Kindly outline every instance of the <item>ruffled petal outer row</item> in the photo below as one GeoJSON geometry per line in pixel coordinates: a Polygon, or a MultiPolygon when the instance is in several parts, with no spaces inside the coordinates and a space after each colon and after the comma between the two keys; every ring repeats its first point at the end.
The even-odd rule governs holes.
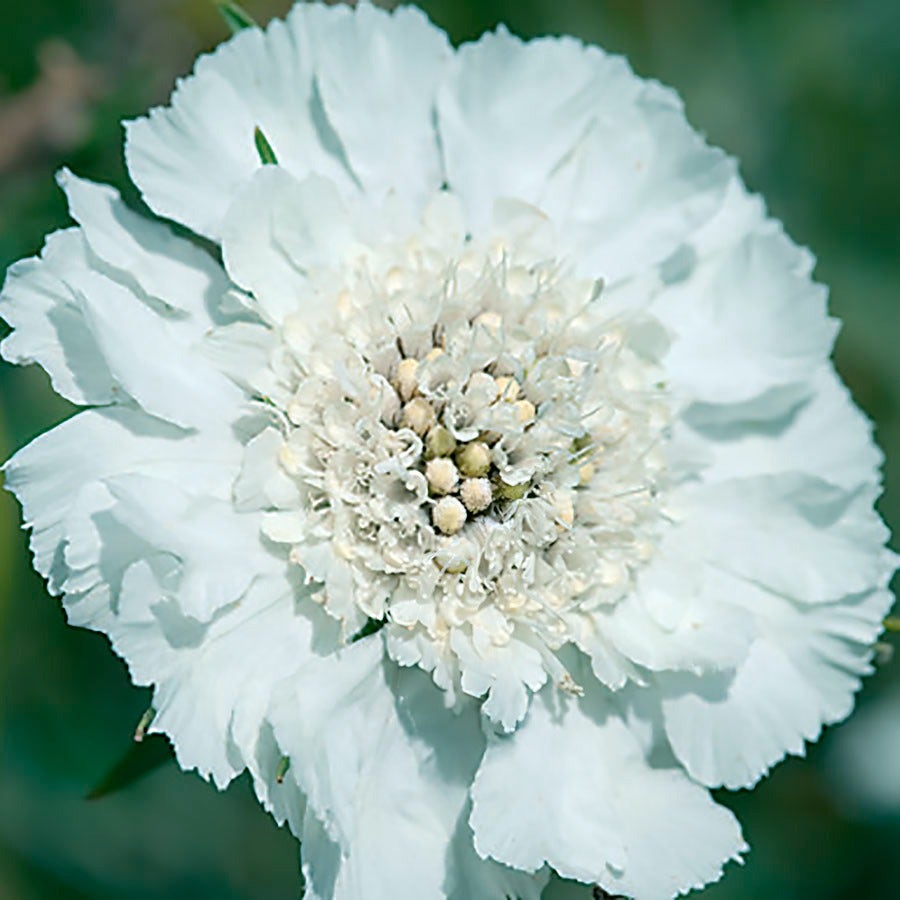
{"type": "Polygon", "coordinates": [[[400,897],[539,897],[547,873],[533,877],[475,857],[465,820],[469,788],[484,747],[476,704],[457,714],[436,702],[434,685],[422,671],[400,669],[386,658],[381,639],[361,641],[325,659],[311,660],[276,689],[270,713],[276,738],[292,762],[288,772],[302,790],[338,851],[329,865],[307,854],[306,863],[314,895],[346,900],[362,897],[384,900],[400,897]],[[448,855],[457,862],[448,866],[448,855]]]}
{"type": "MultiPolygon", "coordinates": [[[[233,426],[247,411],[244,393],[206,359],[201,346],[208,331],[226,321],[218,306],[230,282],[210,254],[126,208],[113,190],[61,174],[79,227],[52,235],[41,258],[20,263],[11,270],[0,300],[0,311],[14,329],[1,348],[7,360],[40,362],[61,394],[86,409],[22,449],[4,466],[6,485],[21,501],[36,568],[62,597],[70,622],[104,632],[127,662],[135,684],[155,686],[153,729],[168,734],[184,769],[196,769],[221,787],[249,766],[263,802],[300,831],[305,803],[298,791],[275,785],[279,753],[263,722],[274,682],[286,676],[312,645],[310,609],[301,609],[302,589],[288,578],[284,561],[262,544],[259,512],[240,513],[231,496],[245,451],[233,426]]],[[[317,629],[322,647],[329,647],[325,622],[317,629]]]]}
{"type": "Polygon", "coordinates": [[[130,173],[152,209],[212,239],[219,239],[229,202],[262,164],[254,145],[255,128],[262,129],[280,164],[300,179],[314,172],[332,179],[343,191],[380,201],[390,191],[412,206],[418,205],[442,183],[438,143],[432,124],[435,90],[451,52],[446,37],[417,10],[403,6],[391,15],[364,3],[356,10],[303,3],[296,5],[285,22],[275,21],[264,31],[249,28],[199,62],[193,77],[181,81],[169,108],[154,109],[148,117],[127,124],[126,154],[130,173]]]}
{"type": "Polygon", "coordinates": [[[707,792],[693,782],[676,766],[650,765],[637,738],[600,688],[588,691],[580,701],[544,693],[534,700],[525,722],[513,737],[500,736],[489,739],[487,752],[472,789],[473,805],[471,820],[478,852],[525,871],[533,871],[547,863],[563,877],[602,887],[610,893],[650,900],[664,900],[719,879],[724,861],[738,858],[746,848],[737,822],[729,811],[713,803],[707,792]]]}

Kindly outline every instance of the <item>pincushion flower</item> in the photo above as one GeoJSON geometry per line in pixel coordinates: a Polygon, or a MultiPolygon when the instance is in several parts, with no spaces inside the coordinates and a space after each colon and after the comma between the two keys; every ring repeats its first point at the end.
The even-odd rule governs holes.
{"type": "Polygon", "coordinates": [[[751,787],[772,765],[848,714],[888,608],[894,560],[873,503],[880,489],[878,448],[828,360],[837,329],[807,252],[797,248],[744,187],[731,160],[690,129],[674,92],[635,76],[623,60],[566,38],[523,42],[501,29],[457,50],[419,11],[297,5],[285,21],[246,30],[200,62],[166,106],[127,125],[127,167],[151,211],[208,240],[205,246],[127,208],[114,190],[61,173],[75,226],[50,236],[42,254],[10,269],[0,309],[13,330],[2,346],[6,360],[41,364],[57,392],[85,409],[19,452],[6,466],[7,485],[21,499],[36,566],[75,624],[105,632],[139,685],[154,685],[155,729],[171,737],[179,762],[223,786],[249,769],[261,801],[301,839],[308,898],[535,898],[563,888],[663,900],[711,882],[746,849],[736,820],[707,789],[751,787]]]}

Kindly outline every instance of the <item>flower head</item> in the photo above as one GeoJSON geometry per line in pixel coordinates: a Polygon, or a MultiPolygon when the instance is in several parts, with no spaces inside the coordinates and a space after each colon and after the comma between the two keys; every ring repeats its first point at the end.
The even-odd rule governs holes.
{"type": "MultiPolygon", "coordinates": [[[[370,620],[384,622],[387,652],[402,665],[422,665],[448,694],[488,695],[482,712],[511,731],[527,712],[529,694],[550,678],[574,691],[576,683],[557,653],[569,643],[580,645],[603,625],[594,612],[614,605],[628,593],[634,573],[651,558],[662,521],[663,443],[670,414],[659,357],[666,344],[661,327],[645,314],[605,310],[600,283],[574,274],[558,256],[544,217],[525,205],[508,208],[482,241],[466,234],[463,205],[446,190],[425,207],[422,227],[393,240],[364,243],[359,223],[334,191],[317,197],[342,224],[346,241],[308,274],[308,297],[321,316],[297,309],[267,332],[270,363],[251,380],[271,406],[265,453],[248,456],[245,478],[270,465],[276,446],[281,478],[263,502],[265,535],[289,548],[289,557],[318,588],[314,595],[351,637],[370,620]]],[[[238,242],[281,203],[286,217],[323,186],[297,185],[283,171],[261,171],[239,211],[234,240],[238,242]]],[[[267,292],[247,270],[244,283],[259,304],[268,302],[267,292]]],[[[621,687],[627,675],[624,668],[613,677],[621,687]]]]}
{"type": "Polygon", "coordinates": [[[7,465],[7,483],[22,501],[37,568],[63,598],[71,622],[107,632],[137,683],[155,685],[153,729],[170,735],[181,763],[224,785],[249,768],[261,800],[302,839],[308,897],[539,898],[552,876],[643,900],[664,900],[713,880],[745,849],[736,820],[706,790],[752,786],[773,764],[848,714],[888,606],[894,559],[877,513],[879,451],[828,360],[836,329],[804,253],[743,187],[730,160],[690,130],[674,93],[636,77],[623,60],[565,38],[522,42],[501,29],[457,50],[418,11],[297,5],[286,21],[244,31],[199,64],[166,107],[128,125],[128,168],[151,210],[216,243],[220,256],[127,209],[113,190],[61,173],[76,227],[51,235],[41,256],[10,269],[0,310],[14,329],[2,346],[7,360],[42,364],[58,393],[87,409],[23,449],[7,465]]]}

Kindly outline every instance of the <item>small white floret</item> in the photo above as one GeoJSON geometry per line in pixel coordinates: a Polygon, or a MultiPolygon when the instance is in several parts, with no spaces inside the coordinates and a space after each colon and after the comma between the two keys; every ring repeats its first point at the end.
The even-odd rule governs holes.
{"type": "Polygon", "coordinates": [[[572,497],[570,493],[565,491],[555,492],[552,500],[558,529],[566,530],[571,528],[574,522],[574,507],[572,497]]]}
{"type": "Polygon", "coordinates": [[[418,360],[411,358],[405,358],[398,363],[395,376],[394,385],[399,394],[401,399],[405,402],[411,401],[418,388],[418,381],[417,374],[419,366],[418,360]]]}
{"type": "Polygon", "coordinates": [[[502,318],[498,313],[490,311],[478,315],[474,320],[474,324],[484,328],[493,334],[499,333],[502,323],[502,318]]]}
{"type": "Polygon", "coordinates": [[[440,457],[430,460],[426,465],[426,478],[432,493],[443,495],[453,492],[459,483],[459,473],[453,461],[447,458],[440,457]]]}
{"type": "Polygon", "coordinates": [[[428,401],[420,397],[416,397],[409,401],[403,408],[401,418],[401,425],[410,429],[420,436],[425,436],[435,423],[436,417],[434,409],[428,401]]]}
{"type": "Polygon", "coordinates": [[[520,423],[527,425],[533,422],[536,416],[536,409],[533,403],[525,399],[516,401],[515,406],[520,423]]]}
{"type": "Polygon", "coordinates": [[[498,376],[495,381],[500,399],[504,401],[513,402],[518,399],[520,392],[520,386],[517,380],[509,376],[498,376]]]}
{"type": "Polygon", "coordinates": [[[467,512],[462,503],[455,497],[444,497],[435,506],[432,513],[432,519],[435,526],[438,530],[447,535],[455,534],[461,530],[467,520],[467,512]]]}
{"type": "Polygon", "coordinates": [[[485,510],[492,503],[493,495],[490,480],[483,478],[471,478],[464,480],[460,489],[460,497],[467,510],[471,513],[476,514],[485,510]]]}

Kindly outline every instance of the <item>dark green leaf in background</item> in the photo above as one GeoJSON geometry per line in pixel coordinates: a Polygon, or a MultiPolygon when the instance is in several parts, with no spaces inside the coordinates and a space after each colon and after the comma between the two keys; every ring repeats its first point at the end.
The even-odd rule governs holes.
{"type": "Polygon", "coordinates": [[[174,760],[174,755],[170,744],[164,736],[154,733],[139,741],[133,741],[122,757],[87,794],[87,799],[96,800],[121,791],[162,766],[174,760]]]}
{"type": "Polygon", "coordinates": [[[251,16],[236,3],[228,2],[218,2],[217,7],[222,17],[234,35],[247,28],[258,27],[257,24],[251,16]]]}

